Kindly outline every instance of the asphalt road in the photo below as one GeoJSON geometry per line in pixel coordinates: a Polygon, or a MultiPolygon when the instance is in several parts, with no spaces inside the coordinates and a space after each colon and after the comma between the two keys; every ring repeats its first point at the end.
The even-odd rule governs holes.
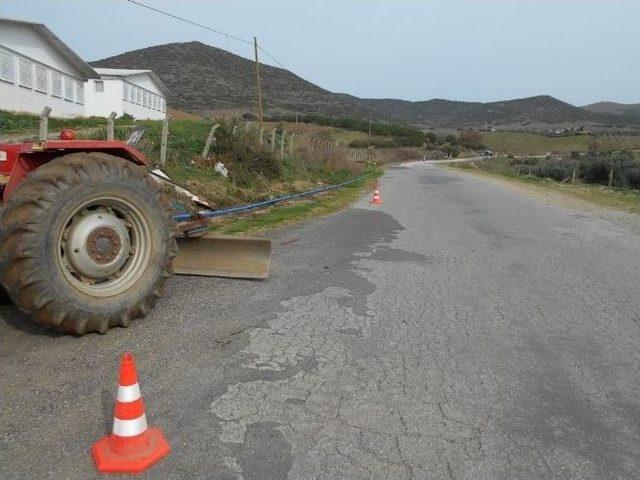
{"type": "Polygon", "coordinates": [[[272,277],[263,283],[187,277],[173,279],[161,304],[151,315],[127,328],[81,338],[58,336],[33,325],[11,306],[0,307],[0,369],[1,409],[0,477],[4,479],[56,478],[83,479],[95,477],[89,446],[110,429],[118,355],[128,349],[136,354],[149,423],[162,427],[174,451],[145,475],[154,479],[638,479],[640,471],[640,235],[585,211],[554,205],[483,178],[417,163],[390,169],[380,183],[385,205],[373,207],[364,199],[345,212],[274,233],[275,254],[272,277]]]}

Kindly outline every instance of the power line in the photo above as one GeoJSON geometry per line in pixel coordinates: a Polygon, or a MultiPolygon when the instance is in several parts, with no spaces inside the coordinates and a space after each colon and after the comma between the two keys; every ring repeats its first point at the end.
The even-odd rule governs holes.
{"type": "MultiPolygon", "coordinates": [[[[250,45],[254,45],[253,41],[239,37],[235,35],[227,33],[217,29],[171,13],[151,6],[136,0],[125,0],[125,1],[169,17],[189,24],[212,32],[233,40],[235,40],[250,45]]],[[[279,66],[282,68],[287,68],[264,48],[258,45],[258,49],[274,61],[279,66]]]]}

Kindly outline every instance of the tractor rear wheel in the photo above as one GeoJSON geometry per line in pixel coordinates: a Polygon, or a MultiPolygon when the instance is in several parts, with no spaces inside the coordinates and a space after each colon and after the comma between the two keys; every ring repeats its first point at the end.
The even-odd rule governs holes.
{"type": "Polygon", "coordinates": [[[104,333],[112,326],[128,326],[133,319],[146,315],[162,294],[165,281],[171,274],[171,259],[177,254],[171,205],[169,201],[143,168],[119,158],[101,152],[67,154],[58,158],[32,172],[13,193],[4,209],[0,224],[0,281],[15,304],[42,324],[63,332],[81,335],[94,331],[104,333]]]}

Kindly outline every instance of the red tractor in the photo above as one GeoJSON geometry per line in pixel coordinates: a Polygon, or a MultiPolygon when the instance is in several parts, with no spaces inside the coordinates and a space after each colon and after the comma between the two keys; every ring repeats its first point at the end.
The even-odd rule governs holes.
{"type": "MultiPolygon", "coordinates": [[[[175,224],[173,206],[162,185],[148,170],[148,160],[136,149],[124,143],[112,141],[76,141],[72,131],[63,130],[59,140],[53,140],[0,145],[0,283],[16,306],[42,324],[63,332],[81,335],[91,332],[105,333],[112,326],[128,326],[133,319],[146,315],[162,295],[165,282],[172,274],[174,258],[179,252],[176,236],[187,235],[194,223],[204,232],[202,219],[175,224]]],[[[207,235],[199,240],[182,241],[176,271],[188,274],[264,278],[268,271],[270,244],[266,239],[245,239],[207,235]],[[241,263],[241,272],[234,270],[241,263]]]]}

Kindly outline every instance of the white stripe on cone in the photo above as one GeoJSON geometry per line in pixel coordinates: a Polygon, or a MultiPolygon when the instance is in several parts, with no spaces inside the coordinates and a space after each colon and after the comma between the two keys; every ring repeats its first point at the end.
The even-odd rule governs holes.
{"type": "Polygon", "coordinates": [[[113,434],[117,436],[124,437],[130,437],[138,435],[142,433],[147,430],[147,426],[146,415],[145,414],[135,419],[129,420],[125,420],[114,418],[113,425],[113,434]]]}
{"type": "Polygon", "coordinates": [[[117,401],[123,403],[127,403],[135,401],[139,399],[141,395],[138,382],[134,384],[129,386],[125,386],[119,385],[117,395],[117,401]]]}

